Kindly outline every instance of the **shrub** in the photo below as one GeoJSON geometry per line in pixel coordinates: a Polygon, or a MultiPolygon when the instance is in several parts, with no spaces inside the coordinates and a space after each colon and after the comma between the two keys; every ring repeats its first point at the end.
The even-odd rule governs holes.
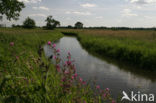
{"type": "Polygon", "coordinates": [[[23,27],[26,28],[32,28],[36,27],[35,21],[32,19],[28,17],[28,19],[27,17],[23,23],[23,27]]]}

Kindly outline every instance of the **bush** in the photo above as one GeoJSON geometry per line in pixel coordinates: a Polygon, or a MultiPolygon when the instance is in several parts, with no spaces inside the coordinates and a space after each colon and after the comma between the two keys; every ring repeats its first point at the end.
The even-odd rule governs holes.
{"type": "Polygon", "coordinates": [[[59,26],[60,26],[60,22],[54,19],[53,18],[52,16],[48,16],[45,21],[47,22],[45,28],[48,29],[53,29],[59,26]]]}
{"type": "Polygon", "coordinates": [[[36,27],[35,22],[34,20],[28,17],[28,19],[27,17],[23,23],[23,27],[26,28],[32,28],[36,27]]]}

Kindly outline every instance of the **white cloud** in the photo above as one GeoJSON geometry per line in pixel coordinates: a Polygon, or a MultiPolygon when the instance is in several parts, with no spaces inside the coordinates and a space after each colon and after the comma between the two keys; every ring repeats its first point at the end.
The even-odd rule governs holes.
{"type": "Polygon", "coordinates": [[[38,7],[33,7],[34,10],[42,10],[49,11],[49,8],[42,6],[38,7]]]}
{"type": "Polygon", "coordinates": [[[130,17],[131,16],[139,16],[137,14],[133,13],[132,12],[130,9],[124,9],[122,12],[122,16],[130,17]]]}
{"type": "Polygon", "coordinates": [[[91,15],[91,13],[89,12],[83,12],[75,11],[72,13],[79,15],[91,15]]]}
{"type": "Polygon", "coordinates": [[[64,13],[68,14],[71,14],[73,12],[68,11],[64,13]]]}
{"type": "Polygon", "coordinates": [[[85,4],[84,4],[79,5],[85,8],[90,7],[96,7],[96,5],[94,4],[87,3],[85,4]]]}
{"type": "Polygon", "coordinates": [[[141,9],[143,7],[139,6],[136,6],[137,9],[141,9]]]}
{"type": "Polygon", "coordinates": [[[131,3],[144,4],[156,3],[156,0],[130,0],[131,3]]]}
{"type": "Polygon", "coordinates": [[[95,18],[97,19],[102,19],[103,17],[102,16],[98,16],[98,17],[95,18]]]}
{"type": "Polygon", "coordinates": [[[75,11],[70,12],[72,11],[67,11],[66,14],[70,14],[83,15],[93,15],[89,12],[85,12],[75,11]]]}
{"type": "Polygon", "coordinates": [[[144,16],[144,18],[149,19],[153,19],[153,17],[149,16],[144,16]]]}
{"type": "Polygon", "coordinates": [[[48,17],[44,14],[32,14],[28,16],[34,17],[38,16],[37,17],[39,16],[40,17],[48,17]]]}
{"type": "Polygon", "coordinates": [[[18,0],[18,1],[26,3],[37,3],[43,1],[41,0],[18,0]]]}

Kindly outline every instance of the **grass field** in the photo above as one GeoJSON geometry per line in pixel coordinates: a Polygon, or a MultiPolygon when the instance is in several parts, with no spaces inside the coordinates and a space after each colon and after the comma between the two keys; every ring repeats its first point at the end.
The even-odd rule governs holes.
{"type": "Polygon", "coordinates": [[[102,56],[110,57],[119,61],[121,61],[140,68],[146,69],[151,71],[155,71],[156,69],[156,31],[148,30],[101,30],[95,29],[91,30],[87,29],[80,30],[68,29],[62,29],[62,32],[71,33],[75,33],[83,47],[90,51],[102,56]]]}
{"type": "MultiPolygon", "coordinates": [[[[39,60],[39,56],[38,51],[40,46],[44,44],[49,40],[53,41],[58,39],[63,36],[60,33],[56,31],[52,32],[47,30],[33,29],[34,30],[21,29],[17,29],[1,28],[0,31],[0,92],[1,90],[0,97],[0,101],[3,102],[10,102],[14,103],[15,102],[19,103],[24,102],[34,102],[38,103],[45,102],[47,98],[51,97],[47,95],[49,93],[45,93],[43,85],[42,72],[45,69],[44,67],[40,67],[43,62],[46,65],[48,65],[46,58],[45,59],[42,53],[42,57],[41,55],[42,60],[39,60]],[[43,69],[43,70],[39,70],[39,69],[43,69]]],[[[56,74],[55,76],[51,76],[51,84],[53,81],[55,87],[58,83],[59,78],[56,74]]],[[[51,67],[51,71],[55,71],[53,65],[49,65],[51,67]]],[[[53,92],[50,94],[55,96],[53,92]]],[[[54,99],[55,97],[54,97],[50,99],[54,99]]],[[[53,91],[54,91],[56,91],[54,88],[53,91]]]]}
{"type": "Polygon", "coordinates": [[[57,40],[63,36],[59,30],[55,30],[51,31],[50,30],[34,29],[22,29],[18,28],[14,29],[10,28],[0,28],[0,103],[58,103],[102,103],[100,102],[107,103],[116,103],[112,99],[109,93],[109,87],[105,90],[101,90],[99,86],[95,86],[95,92],[87,85],[85,81],[75,73],[75,68],[70,59],[70,53],[67,54],[68,59],[63,69],[60,69],[59,60],[60,62],[59,53],[59,49],[55,48],[55,44],[53,42],[57,40]],[[56,59],[56,64],[51,64],[50,60],[46,58],[43,52],[43,47],[46,43],[54,49],[55,57],[50,59],[56,59]]]}

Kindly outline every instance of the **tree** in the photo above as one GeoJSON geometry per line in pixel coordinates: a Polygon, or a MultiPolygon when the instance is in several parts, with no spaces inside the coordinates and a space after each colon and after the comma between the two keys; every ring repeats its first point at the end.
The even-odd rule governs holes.
{"type": "Polygon", "coordinates": [[[75,28],[79,29],[82,28],[83,28],[83,23],[79,22],[75,23],[75,28]]]}
{"type": "Polygon", "coordinates": [[[28,17],[27,17],[23,23],[23,27],[26,28],[33,28],[37,25],[35,25],[35,21],[32,19],[28,17]]]}
{"type": "Polygon", "coordinates": [[[54,19],[53,18],[52,16],[48,16],[45,21],[48,22],[46,24],[46,28],[49,29],[53,29],[59,26],[60,26],[60,22],[54,19]]]}
{"type": "Polygon", "coordinates": [[[67,28],[72,28],[72,26],[70,25],[68,25],[67,28]]]}
{"type": "Polygon", "coordinates": [[[24,8],[25,7],[23,2],[19,2],[18,0],[0,0],[0,14],[1,14],[0,18],[2,21],[2,17],[5,15],[6,16],[8,20],[15,19],[13,20],[18,20],[18,18],[20,15],[20,13],[23,7],[24,8]]]}

